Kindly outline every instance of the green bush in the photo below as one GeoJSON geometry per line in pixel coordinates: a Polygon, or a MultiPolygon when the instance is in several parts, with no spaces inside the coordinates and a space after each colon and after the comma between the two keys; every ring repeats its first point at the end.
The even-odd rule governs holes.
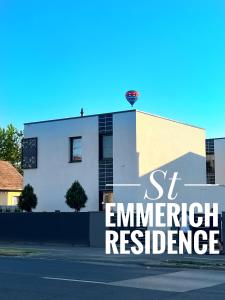
{"type": "Polygon", "coordinates": [[[66,204],[71,208],[78,212],[83,208],[85,207],[85,204],[88,198],[83,188],[79,182],[77,181],[75,181],[71,186],[67,192],[65,197],[66,199],[66,204]]]}
{"type": "Polygon", "coordinates": [[[29,184],[25,186],[20,196],[19,195],[18,208],[23,211],[30,212],[32,211],[32,209],[36,208],[37,204],[37,196],[34,194],[33,187],[29,184]]]}

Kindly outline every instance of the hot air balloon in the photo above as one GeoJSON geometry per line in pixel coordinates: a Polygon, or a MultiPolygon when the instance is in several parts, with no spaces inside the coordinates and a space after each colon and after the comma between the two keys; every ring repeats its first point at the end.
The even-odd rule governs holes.
{"type": "Polygon", "coordinates": [[[132,107],[137,100],[139,95],[139,93],[137,91],[133,90],[130,90],[126,92],[125,96],[127,100],[131,105],[132,107]]]}

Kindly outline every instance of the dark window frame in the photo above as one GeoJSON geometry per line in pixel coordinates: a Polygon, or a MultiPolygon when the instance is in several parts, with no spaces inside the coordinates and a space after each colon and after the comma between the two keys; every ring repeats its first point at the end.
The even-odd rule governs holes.
{"type": "Polygon", "coordinates": [[[69,147],[70,151],[69,156],[69,163],[77,163],[82,162],[82,153],[81,155],[81,159],[77,160],[74,160],[73,157],[73,141],[76,140],[82,140],[82,136],[74,136],[76,137],[71,137],[69,138],[69,142],[70,146],[69,147]]]}
{"type": "Polygon", "coordinates": [[[103,155],[104,150],[103,149],[103,140],[104,136],[111,136],[113,140],[113,136],[112,133],[103,133],[105,134],[100,134],[99,137],[99,158],[100,162],[102,160],[108,160],[106,159],[110,160],[113,159],[113,148],[112,151],[112,157],[104,158],[103,155]]]}
{"type": "Polygon", "coordinates": [[[36,137],[33,137],[29,138],[23,138],[22,141],[21,157],[21,166],[23,170],[36,169],[38,168],[38,138],[36,137]],[[35,165],[31,167],[25,167],[24,162],[24,148],[23,143],[26,139],[26,141],[31,140],[36,140],[36,145],[35,160],[35,165]]]}

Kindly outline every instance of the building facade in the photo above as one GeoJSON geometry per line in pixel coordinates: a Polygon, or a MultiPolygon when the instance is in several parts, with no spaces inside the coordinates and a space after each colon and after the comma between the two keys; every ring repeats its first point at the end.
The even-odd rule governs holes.
{"type": "Polygon", "coordinates": [[[225,185],[225,138],[218,138],[214,139],[207,139],[206,142],[206,153],[207,173],[207,183],[212,184],[216,184],[225,185]]]}
{"type": "Polygon", "coordinates": [[[21,193],[23,185],[23,178],[21,175],[9,162],[5,161],[0,161],[0,209],[2,210],[7,209],[11,209],[16,208],[18,201],[18,199],[21,193]]]}
{"type": "Polygon", "coordinates": [[[163,181],[165,192],[169,187],[169,179],[176,170],[183,181],[176,187],[185,200],[184,182],[189,183],[206,183],[205,133],[203,129],[139,111],[131,110],[126,111],[87,116],[30,123],[26,123],[24,127],[24,134],[22,160],[24,172],[24,182],[33,186],[38,198],[37,211],[69,211],[65,203],[65,194],[74,181],[78,180],[85,189],[88,199],[84,211],[95,211],[104,210],[104,202],[134,202],[143,201],[145,192],[147,187],[152,195],[157,192],[151,188],[149,182],[149,176],[152,171],[159,169],[167,171],[168,177],[163,181]]]}

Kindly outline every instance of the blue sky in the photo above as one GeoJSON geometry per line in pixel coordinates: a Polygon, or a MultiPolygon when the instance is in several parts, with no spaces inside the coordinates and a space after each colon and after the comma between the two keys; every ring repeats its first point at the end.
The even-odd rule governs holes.
{"type": "Polygon", "coordinates": [[[10,122],[21,128],[25,122],[73,116],[78,115],[82,106],[87,114],[130,109],[124,97],[125,92],[130,89],[137,89],[141,94],[135,108],[174,119],[197,125],[206,128],[208,137],[225,137],[225,2],[221,0],[144,0],[140,1],[126,0],[80,0],[62,1],[0,0],[0,126],[5,126],[10,122]]]}

